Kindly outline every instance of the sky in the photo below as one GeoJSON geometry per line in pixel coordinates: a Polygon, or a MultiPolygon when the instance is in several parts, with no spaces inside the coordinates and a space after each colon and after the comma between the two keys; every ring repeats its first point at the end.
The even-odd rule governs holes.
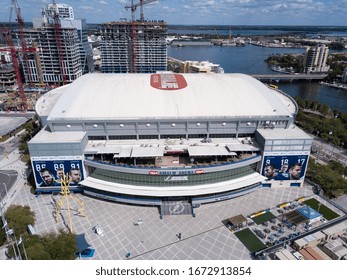
{"type": "MultiPolygon", "coordinates": [[[[347,26],[347,0],[286,0],[282,1],[278,0],[158,0],[143,6],[145,19],[154,20],[163,20],[170,24],[205,25],[308,25],[347,26]]],[[[54,0],[58,3],[64,3],[72,6],[74,10],[75,18],[85,18],[88,23],[102,23],[112,21],[118,21],[122,18],[131,19],[131,11],[124,8],[125,6],[130,4],[132,0],[64,0],[62,1],[54,0]]],[[[40,11],[43,6],[52,3],[52,0],[17,0],[23,18],[25,22],[31,22],[33,18],[41,16],[40,11]]],[[[11,0],[0,0],[0,21],[4,22],[8,22],[10,17],[10,12],[11,0]]],[[[138,8],[136,12],[136,18],[139,18],[140,9],[138,8]]],[[[139,0],[134,0],[134,4],[140,2],[139,0]]],[[[12,19],[16,18],[13,13],[12,19]]]]}

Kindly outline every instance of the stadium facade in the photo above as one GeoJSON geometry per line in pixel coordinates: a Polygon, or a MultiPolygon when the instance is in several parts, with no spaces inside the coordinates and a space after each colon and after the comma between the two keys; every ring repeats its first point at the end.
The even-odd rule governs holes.
{"type": "Polygon", "coordinates": [[[249,76],[241,74],[176,74],[169,72],[153,74],[87,74],[68,85],[50,91],[37,101],[36,110],[43,128],[28,144],[34,173],[37,192],[56,192],[60,190],[59,172],[70,173],[72,190],[108,200],[135,204],[164,206],[174,201],[182,201],[193,208],[201,204],[227,199],[248,193],[262,187],[287,186],[302,186],[312,142],[312,138],[293,124],[298,109],[295,101],[283,92],[266,85],[249,76]],[[54,181],[46,181],[42,175],[50,174],[54,181]],[[80,172],[75,181],[71,172],[80,172]]]}

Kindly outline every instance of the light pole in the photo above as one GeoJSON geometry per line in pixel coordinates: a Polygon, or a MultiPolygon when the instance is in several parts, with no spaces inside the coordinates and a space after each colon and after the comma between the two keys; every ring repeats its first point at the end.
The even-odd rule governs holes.
{"type": "Polygon", "coordinates": [[[320,208],[322,204],[322,203],[319,203],[318,206],[317,212],[320,213],[319,210],[320,212],[320,208]]]}
{"type": "Polygon", "coordinates": [[[7,199],[9,199],[7,187],[6,183],[3,183],[3,184],[5,188],[7,199]]]}
{"type": "Polygon", "coordinates": [[[16,249],[14,245],[14,240],[13,242],[12,236],[14,233],[13,229],[10,229],[8,226],[8,224],[3,211],[4,206],[3,205],[1,200],[0,209],[0,213],[3,225],[2,229],[3,228],[4,229],[6,236],[7,242],[12,245],[13,253],[14,251],[14,256],[17,261],[18,257],[16,249]]]}
{"type": "MultiPolygon", "coordinates": [[[[20,252],[19,249],[18,245],[19,246],[21,244],[22,244],[24,255],[26,260],[28,259],[27,256],[26,250],[25,248],[24,241],[21,235],[19,238],[19,240],[17,244],[18,252],[20,252]]],[[[17,240],[16,241],[17,243],[17,240]]]]}

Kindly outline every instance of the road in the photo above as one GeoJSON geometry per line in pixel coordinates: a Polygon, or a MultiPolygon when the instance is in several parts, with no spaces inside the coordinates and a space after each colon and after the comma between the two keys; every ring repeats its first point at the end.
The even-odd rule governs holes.
{"type": "Polygon", "coordinates": [[[23,131],[8,139],[6,142],[0,143],[0,160],[7,156],[9,154],[16,151],[15,150],[19,148],[20,142],[20,135],[25,131],[23,131]]]}
{"type": "Polygon", "coordinates": [[[289,81],[296,80],[320,80],[324,79],[327,75],[325,74],[305,74],[303,73],[299,74],[253,74],[249,75],[260,80],[291,80],[289,81]]]}
{"type": "Polygon", "coordinates": [[[12,194],[12,188],[17,179],[18,173],[16,170],[0,170],[0,200],[2,200],[2,198],[9,198],[12,194]]]}
{"type": "Polygon", "coordinates": [[[3,117],[12,117],[10,118],[17,117],[32,117],[36,115],[36,112],[35,111],[19,112],[14,112],[0,111],[0,116],[3,117]]]}
{"type": "Polygon", "coordinates": [[[339,162],[345,166],[347,166],[347,150],[340,147],[334,146],[329,143],[324,142],[322,139],[313,136],[314,138],[312,146],[312,150],[317,152],[312,154],[317,160],[323,163],[325,163],[331,160],[333,160],[339,162]]]}

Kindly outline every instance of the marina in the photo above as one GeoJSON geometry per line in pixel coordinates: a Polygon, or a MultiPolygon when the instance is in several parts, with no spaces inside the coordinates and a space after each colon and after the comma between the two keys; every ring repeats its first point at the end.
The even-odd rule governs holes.
{"type": "Polygon", "coordinates": [[[325,86],[334,88],[338,89],[347,90],[347,86],[346,84],[338,83],[329,83],[321,81],[322,82],[319,82],[320,85],[324,85],[325,86]]]}

